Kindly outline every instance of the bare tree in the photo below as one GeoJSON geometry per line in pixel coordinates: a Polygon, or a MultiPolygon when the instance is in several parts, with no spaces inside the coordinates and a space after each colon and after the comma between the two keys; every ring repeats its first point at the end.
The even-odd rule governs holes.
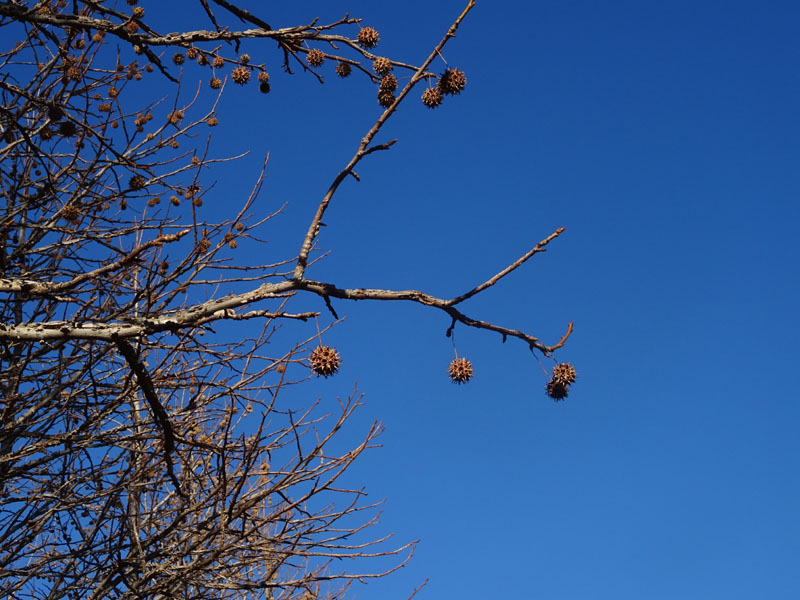
{"type": "MultiPolygon", "coordinates": [[[[467,77],[456,68],[436,74],[431,66],[475,4],[472,0],[419,65],[376,55],[379,33],[354,18],[275,29],[262,18],[226,0],[198,0],[209,29],[160,34],[135,0],[126,4],[91,0],[0,1],[0,193],[5,200],[0,220],[0,593],[13,599],[340,597],[351,581],[379,577],[405,564],[413,545],[391,546],[366,534],[376,515],[359,490],[339,485],[340,475],[376,440],[377,423],[347,452],[334,452],[330,443],[360,404],[357,391],[333,412],[289,406],[282,391],[301,380],[288,378],[287,366],[300,365],[323,377],[336,373],[340,356],[316,337],[294,340],[275,354],[278,324],[317,318],[318,312],[292,312],[292,299],[301,293],[320,296],[335,319],[332,300],[408,300],[442,311],[450,318],[449,336],[458,323],[518,339],[546,357],[564,344],[572,329],[550,347],[529,333],[469,317],[460,306],[526,262],[564,231],[556,230],[492,278],[447,300],[416,290],[349,289],[307,277],[324,216],[340,186],[370,153],[388,150],[394,142],[375,144],[375,136],[419,83],[425,88],[418,98],[431,109],[464,89],[467,77]],[[257,85],[268,94],[271,74],[239,49],[245,39],[278,44],[286,73],[298,70],[317,78],[324,61],[335,61],[338,76],[360,75],[385,109],[361,140],[352,158],[332,180],[295,252],[271,264],[243,265],[230,257],[239,243],[255,243],[272,217],[255,218],[250,209],[262,186],[264,169],[242,205],[220,222],[207,222],[201,205],[211,190],[204,186],[218,159],[211,159],[197,133],[218,124],[215,106],[226,85],[257,85]],[[180,65],[192,61],[206,70],[205,83],[189,104],[130,103],[131,87],[144,77],[165,91],[180,84],[180,65]],[[335,559],[361,559],[395,555],[394,566],[381,572],[335,559]],[[402,89],[394,72],[410,75],[402,89]]],[[[557,365],[547,391],[555,399],[563,398],[575,377],[570,365],[557,365]]],[[[452,362],[449,375],[457,382],[469,381],[473,366],[463,358],[452,362]]]]}

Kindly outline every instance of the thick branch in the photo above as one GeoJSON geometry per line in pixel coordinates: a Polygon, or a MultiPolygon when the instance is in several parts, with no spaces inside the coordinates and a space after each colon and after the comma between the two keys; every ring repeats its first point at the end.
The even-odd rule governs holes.
{"type": "Polygon", "coordinates": [[[150,407],[156,421],[163,432],[164,440],[164,457],[168,474],[174,485],[179,495],[186,497],[175,474],[172,453],[175,449],[175,435],[166,411],[159,401],[154,385],[145,367],[140,360],[134,348],[125,340],[118,338],[113,340],[136,376],[140,388],[150,407]]]}
{"type": "MultiPolygon", "coordinates": [[[[261,300],[277,297],[295,288],[291,281],[275,284],[263,284],[255,290],[202,303],[183,310],[156,317],[131,318],[129,323],[103,323],[54,321],[25,323],[14,325],[0,323],[0,339],[43,341],[61,339],[78,339],[112,341],[146,335],[163,331],[177,331],[198,326],[217,320],[234,318],[233,309],[248,305],[261,300]]],[[[281,312],[264,314],[276,317],[299,318],[310,315],[293,315],[281,312]]]]}
{"type": "MultiPolygon", "coordinates": [[[[549,354],[564,344],[572,331],[572,322],[568,327],[568,331],[558,344],[551,346],[545,345],[536,337],[518,330],[502,327],[486,321],[482,321],[471,318],[452,306],[452,301],[438,298],[417,290],[398,290],[366,289],[362,288],[348,289],[339,288],[331,284],[305,279],[296,282],[299,289],[303,289],[318,294],[324,298],[331,297],[350,300],[410,301],[440,309],[449,315],[454,323],[458,322],[471,327],[493,331],[502,335],[504,340],[508,337],[518,338],[526,342],[531,349],[537,349],[545,354],[549,354]]],[[[447,334],[452,330],[452,325],[447,334]]]]}

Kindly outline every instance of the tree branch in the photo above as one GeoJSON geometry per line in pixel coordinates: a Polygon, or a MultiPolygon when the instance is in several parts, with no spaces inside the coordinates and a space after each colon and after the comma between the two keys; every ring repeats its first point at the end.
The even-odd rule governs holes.
{"type": "MultiPolygon", "coordinates": [[[[312,220],[300,249],[294,275],[295,279],[301,279],[304,275],[308,260],[308,256],[316,238],[319,233],[322,220],[330,202],[343,180],[352,173],[357,164],[372,151],[367,148],[383,125],[391,116],[399,104],[414,86],[423,76],[431,62],[438,56],[449,39],[453,37],[461,22],[475,5],[475,0],[470,0],[466,7],[450,27],[444,38],[440,41],[424,62],[417,70],[392,104],[381,115],[372,127],[362,139],[356,152],[346,166],[338,173],[318,206],[316,213],[312,220]]],[[[375,149],[385,149],[380,146],[375,149]]]]}

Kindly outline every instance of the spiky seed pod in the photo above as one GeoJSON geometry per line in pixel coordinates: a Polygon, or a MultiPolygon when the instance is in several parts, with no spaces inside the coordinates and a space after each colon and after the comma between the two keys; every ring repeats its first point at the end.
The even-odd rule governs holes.
{"type": "Polygon", "coordinates": [[[341,357],[335,349],[328,346],[319,346],[312,351],[310,358],[310,365],[313,372],[320,376],[327,377],[334,375],[338,370],[341,363],[341,357]]]}
{"type": "Polygon", "coordinates": [[[218,125],[219,121],[216,117],[210,117],[207,123],[209,127],[214,127],[218,125]]]}
{"type": "Polygon", "coordinates": [[[552,379],[562,383],[566,386],[570,385],[576,381],[577,375],[575,368],[570,363],[561,363],[554,366],[553,369],[552,379]]]}
{"type": "Polygon", "coordinates": [[[61,214],[64,219],[73,223],[79,222],[80,213],[77,207],[73,205],[67,205],[62,209],[61,214]]]}
{"type": "Polygon", "coordinates": [[[64,112],[59,106],[55,105],[49,106],[47,111],[48,117],[51,121],[59,121],[64,118],[64,112]]]}
{"type": "Polygon", "coordinates": [[[451,69],[446,69],[439,78],[438,85],[438,89],[444,94],[451,95],[460,94],[465,87],[467,81],[464,73],[456,68],[451,69]]]}
{"type": "Polygon", "coordinates": [[[554,379],[551,379],[547,384],[545,389],[548,396],[552,398],[553,400],[558,401],[562,400],[566,398],[568,394],[568,386],[561,382],[554,379]]]}
{"type": "Polygon", "coordinates": [[[251,59],[250,55],[245,53],[240,56],[239,59],[240,62],[245,65],[249,64],[249,63],[251,59]]]}
{"type": "Polygon", "coordinates": [[[207,65],[208,63],[208,59],[205,54],[200,53],[197,57],[197,64],[203,66],[207,65]]]}
{"type": "Polygon", "coordinates": [[[145,186],[145,180],[142,176],[138,175],[133,175],[129,180],[129,185],[130,189],[135,190],[142,190],[145,186]]]}
{"type": "Polygon", "coordinates": [[[125,27],[126,31],[130,34],[136,34],[139,30],[139,25],[134,21],[130,21],[126,23],[125,27]]]}
{"type": "Polygon", "coordinates": [[[199,50],[195,47],[191,47],[187,49],[186,54],[187,58],[191,60],[195,60],[199,54],[199,50]]]}
{"type": "Polygon", "coordinates": [[[236,67],[232,72],[231,76],[233,81],[238,84],[242,85],[246,84],[249,80],[250,76],[250,70],[244,67],[236,67]]]}
{"type": "Polygon", "coordinates": [[[391,61],[387,58],[383,57],[379,57],[374,60],[373,65],[373,71],[379,75],[384,75],[390,72],[393,68],[391,61]]]}
{"type": "Polygon", "coordinates": [[[70,121],[65,121],[60,123],[58,131],[60,135],[66,137],[70,137],[74,136],[77,132],[77,128],[75,124],[70,121]]]}
{"type": "Polygon", "coordinates": [[[398,85],[397,77],[390,73],[383,76],[380,82],[380,91],[392,93],[397,89],[398,85]]]}
{"type": "Polygon", "coordinates": [[[429,108],[434,108],[438,106],[442,103],[443,98],[441,92],[436,88],[430,88],[425,90],[421,96],[422,103],[429,108]]]}
{"type": "Polygon", "coordinates": [[[271,87],[269,83],[265,82],[266,83],[261,83],[259,87],[260,92],[266,94],[270,92],[271,91],[271,87]]]}
{"type": "Polygon", "coordinates": [[[138,6],[133,9],[132,14],[134,18],[138,19],[142,19],[145,15],[145,11],[143,7],[138,6]]]}
{"type": "Polygon", "coordinates": [[[220,56],[215,56],[212,61],[212,65],[216,68],[221,68],[224,66],[225,62],[224,58],[220,56]]]}
{"type": "Polygon", "coordinates": [[[185,56],[181,53],[177,53],[173,55],[172,59],[174,63],[174,64],[179,65],[183,64],[185,60],[185,56]]]}
{"type": "Polygon", "coordinates": [[[352,68],[350,64],[343,62],[339,62],[336,67],[336,72],[339,77],[344,78],[348,77],[352,73],[352,68]]]}
{"type": "Polygon", "coordinates": [[[458,384],[462,384],[467,382],[472,378],[474,371],[473,367],[470,361],[464,358],[456,358],[449,364],[448,373],[451,380],[458,384]]]}
{"type": "Polygon", "coordinates": [[[387,108],[393,104],[396,98],[392,92],[388,91],[382,91],[384,90],[378,92],[378,101],[381,106],[387,108]]]}
{"type": "Polygon", "coordinates": [[[306,58],[309,65],[313,67],[320,67],[324,63],[325,59],[325,54],[321,50],[314,48],[309,51],[306,58]]]}
{"type": "Polygon", "coordinates": [[[357,38],[358,44],[364,48],[370,49],[376,47],[380,39],[378,31],[371,27],[365,27],[360,29],[357,38]]]}
{"type": "Polygon", "coordinates": [[[219,78],[215,77],[210,80],[209,84],[212,89],[217,89],[221,88],[222,84],[222,80],[219,78]]]}
{"type": "Polygon", "coordinates": [[[79,81],[82,77],[82,72],[80,68],[76,66],[70,66],[66,72],[66,79],[73,81],[79,81]]]}
{"type": "Polygon", "coordinates": [[[269,74],[265,71],[260,71],[258,74],[258,79],[259,83],[268,83],[270,78],[269,74]]]}

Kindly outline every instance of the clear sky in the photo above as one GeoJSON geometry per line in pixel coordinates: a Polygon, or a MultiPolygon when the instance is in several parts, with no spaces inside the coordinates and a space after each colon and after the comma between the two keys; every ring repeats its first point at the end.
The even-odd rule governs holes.
{"type": "MultiPolygon", "coordinates": [[[[800,160],[800,4],[792,1],[483,1],[474,9],[443,56],[468,74],[466,91],[433,111],[408,101],[385,127],[381,139],[401,138],[393,150],[373,155],[358,169],[362,182],[346,181],[331,207],[318,245],[332,254],[310,269],[309,276],[349,287],[417,288],[444,297],[456,296],[497,272],[561,225],[568,230],[543,253],[494,288],[463,305],[469,315],[533,333],[554,344],[573,320],[575,333],[556,358],[575,364],[579,378],[566,402],[554,403],[543,394],[547,377],[524,343],[461,327],[456,328],[457,351],[475,363],[475,380],[461,387],[448,382],[445,369],[453,354],[446,316],[417,305],[334,303],[344,321],[324,337],[343,354],[341,374],[293,390],[300,402],[349,395],[357,381],[366,403],[347,434],[354,439],[376,418],[386,426],[382,444],[355,467],[349,481],[366,487],[372,500],[386,498],[379,531],[395,531],[398,541],[422,540],[410,565],[384,581],[355,589],[359,598],[405,598],[428,577],[431,581],[416,598],[591,600],[735,600],[800,598],[800,387],[798,383],[800,160]]],[[[221,173],[217,204],[207,195],[207,210],[228,209],[253,181],[260,158],[270,152],[267,184],[256,208],[266,213],[289,201],[284,214],[265,231],[276,259],[294,255],[320,197],[379,114],[372,85],[362,77],[339,81],[328,64],[323,87],[307,76],[280,74],[278,51],[255,45],[243,49],[271,66],[272,93],[264,97],[255,89],[231,90],[221,104],[219,136],[211,147],[218,155],[251,149],[252,155],[221,173]]],[[[251,4],[275,27],[338,19],[347,11],[381,31],[380,53],[420,63],[464,6],[466,0],[326,1],[251,4]]]]}

